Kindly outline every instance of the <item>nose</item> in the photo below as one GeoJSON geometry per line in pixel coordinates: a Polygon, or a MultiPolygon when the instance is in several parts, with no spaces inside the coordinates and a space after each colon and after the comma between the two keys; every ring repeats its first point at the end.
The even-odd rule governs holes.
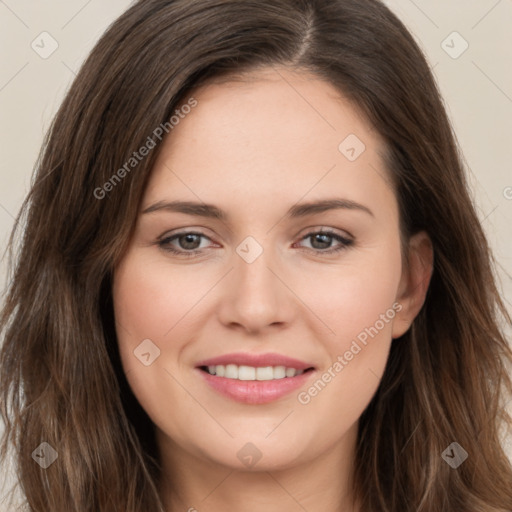
{"type": "Polygon", "coordinates": [[[218,310],[218,317],[224,325],[254,334],[272,328],[283,327],[291,322],[294,312],[294,298],[281,266],[278,265],[273,251],[266,249],[252,262],[245,261],[236,251],[233,256],[234,268],[226,277],[220,306],[218,310]]]}

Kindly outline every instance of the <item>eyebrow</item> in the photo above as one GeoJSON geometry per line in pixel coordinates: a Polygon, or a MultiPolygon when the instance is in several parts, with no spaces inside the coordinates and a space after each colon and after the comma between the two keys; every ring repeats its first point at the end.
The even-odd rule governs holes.
{"type": "MultiPolygon", "coordinates": [[[[211,218],[223,221],[228,221],[228,216],[226,212],[214,205],[190,201],[159,201],[144,209],[141,214],[147,214],[159,211],[168,211],[181,213],[189,215],[211,218]]],[[[284,216],[287,218],[294,219],[316,214],[335,209],[345,209],[365,212],[371,216],[375,217],[372,211],[367,207],[354,201],[346,199],[327,199],[318,201],[298,204],[293,205],[284,216]]]]}

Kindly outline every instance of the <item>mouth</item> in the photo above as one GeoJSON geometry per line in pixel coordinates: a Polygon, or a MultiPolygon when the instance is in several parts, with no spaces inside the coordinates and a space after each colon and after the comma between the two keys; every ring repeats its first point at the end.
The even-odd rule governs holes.
{"type": "Polygon", "coordinates": [[[196,369],[209,387],[223,396],[244,404],[263,404],[275,401],[289,394],[304,385],[315,371],[315,367],[307,363],[291,358],[275,354],[254,355],[250,354],[233,354],[204,361],[197,365],[196,369]]]}

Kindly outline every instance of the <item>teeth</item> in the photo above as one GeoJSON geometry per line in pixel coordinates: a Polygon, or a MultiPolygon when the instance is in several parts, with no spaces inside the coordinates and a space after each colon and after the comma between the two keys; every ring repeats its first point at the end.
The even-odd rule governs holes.
{"type": "Polygon", "coordinates": [[[256,380],[262,381],[267,380],[271,380],[275,378],[281,378],[279,377],[275,377],[274,368],[270,366],[271,367],[260,367],[256,368],[255,372],[255,376],[256,380]]]}
{"type": "MultiPolygon", "coordinates": [[[[285,378],[286,374],[286,368],[283,366],[278,366],[274,367],[267,367],[272,369],[273,377],[274,379],[278,379],[285,378]]],[[[258,376],[258,371],[257,373],[257,378],[258,376]]],[[[261,370],[263,369],[259,369],[257,370],[261,370]]],[[[260,379],[258,380],[262,380],[264,379],[260,379]]]]}
{"type": "Polygon", "coordinates": [[[230,364],[225,366],[225,377],[227,378],[234,379],[238,379],[238,366],[233,364],[230,364]]]}
{"type": "Polygon", "coordinates": [[[256,378],[256,368],[247,366],[239,366],[238,369],[238,379],[241,380],[255,380],[256,378]]]}
{"type": "Polygon", "coordinates": [[[226,365],[216,365],[207,367],[209,374],[232,379],[254,381],[265,381],[292,377],[303,374],[305,370],[297,370],[293,368],[287,368],[283,366],[254,367],[241,365],[230,364],[226,365]]]}

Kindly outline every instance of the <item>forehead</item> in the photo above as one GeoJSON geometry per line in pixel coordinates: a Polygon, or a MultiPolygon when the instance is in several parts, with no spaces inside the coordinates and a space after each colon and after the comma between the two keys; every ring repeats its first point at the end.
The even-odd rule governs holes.
{"type": "Polygon", "coordinates": [[[238,77],[224,78],[192,90],[185,101],[192,96],[198,103],[188,114],[183,116],[164,141],[147,189],[146,197],[155,200],[169,191],[174,191],[182,200],[184,196],[209,202],[240,199],[241,203],[258,198],[277,198],[280,194],[285,201],[298,200],[306,194],[312,199],[317,194],[324,195],[335,190],[352,193],[354,200],[362,199],[363,191],[370,192],[387,185],[381,156],[385,148],[380,136],[352,104],[332,85],[315,76],[282,68],[268,68],[238,77]]]}

